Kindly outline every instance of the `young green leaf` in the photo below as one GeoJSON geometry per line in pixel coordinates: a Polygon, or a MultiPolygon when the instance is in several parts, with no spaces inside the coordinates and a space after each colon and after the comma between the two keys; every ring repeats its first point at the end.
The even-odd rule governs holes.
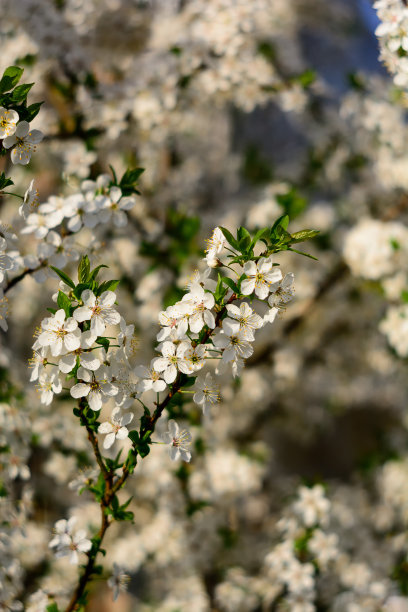
{"type": "Polygon", "coordinates": [[[60,278],[64,283],[73,289],[75,289],[75,285],[71,278],[64,272],[61,270],[53,266],[49,266],[60,278]]]}
{"type": "Polygon", "coordinates": [[[63,309],[68,319],[71,315],[71,303],[70,299],[66,296],[66,294],[59,290],[57,300],[57,304],[61,310],[62,309],[63,309]]]}
{"type": "Polygon", "coordinates": [[[238,242],[229,231],[225,228],[220,226],[219,228],[228,242],[233,248],[238,250],[238,242]]]}
{"type": "Polygon", "coordinates": [[[9,66],[4,72],[2,77],[0,81],[0,93],[4,93],[11,90],[16,86],[20,79],[23,73],[23,69],[19,67],[15,66],[9,66]]]}
{"type": "Polygon", "coordinates": [[[87,255],[86,255],[82,257],[81,258],[78,267],[78,279],[80,283],[85,283],[88,281],[90,273],[90,263],[89,259],[87,255]]]}
{"type": "Polygon", "coordinates": [[[306,230],[299,231],[292,234],[291,235],[291,242],[297,243],[298,242],[302,242],[313,238],[317,235],[319,234],[319,230],[310,230],[306,229],[306,230]]]}

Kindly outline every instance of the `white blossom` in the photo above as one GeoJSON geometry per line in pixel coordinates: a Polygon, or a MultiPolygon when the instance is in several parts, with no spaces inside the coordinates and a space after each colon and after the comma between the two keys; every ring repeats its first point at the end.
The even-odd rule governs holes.
{"type": "Polygon", "coordinates": [[[109,449],[114,444],[115,440],[123,440],[127,438],[129,431],[126,426],[132,421],[134,415],[131,413],[127,413],[122,416],[120,407],[118,407],[113,409],[110,420],[99,424],[98,433],[102,434],[106,434],[103,444],[104,449],[109,449]]]}
{"type": "Polygon", "coordinates": [[[31,158],[32,152],[35,152],[36,148],[36,144],[40,143],[43,138],[43,134],[38,129],[30,130],[29,122],[21,121],[17,126],[15,132],[11,135],[7,136],[3,141],[3,147],[7,149],[12,148],[11,155],[11,160],[13,164],[18,164],[27,165],[31,158]]]}
{"type": "Polygon", "coordinates": [[[172,460],[176,460],[180,458],[184,461],[189,462],[191,459],[191,453],[188,449],[192,440],[191,434],[186,430],[180,430],[179,425],[172,419],[168,421],[168,430],[162,434],[162,441],[170,445],[169,453],[172,460]]]}
{"type": "Polygon", "coordinates": [[[111,291],[104,291],[98,298],[91,290],[87,289],[81,293],[81,299],[84,305],[76,309],[73,314],[74,318],[79,322],[87,320],[91,320],[91,331],[97,336],[102,336],[107,325],[114,325],[120,323],[120,315],[113,307],[116,297],[115,293],[111,291]]]}
{"type": "Polygon", "coordinates": [[[77,377],[81,382],[74,385],[70,391],[72,397],[76,398],[86,397],[90,408],[95,411],[101,410],[103,402],[118,393],[118,387],[111,382],[107,367],[103,366],[96,372],[91,372],[83,367],[78,368],[77,377]]]}
{"type": "Polygon", "coordinates": [[[261,257],[257,263],[250,261],[246,262],[244,266],[244,272],[247,278],[242,281],[241,286],[241,290],[244,295],[250,295],[254,292],[259,299],[264,300],[268,295],[272,284],[280,281],[282,277],[282,273],[280,269],[273,266],[271,258],[265,258],[261,257]]]}

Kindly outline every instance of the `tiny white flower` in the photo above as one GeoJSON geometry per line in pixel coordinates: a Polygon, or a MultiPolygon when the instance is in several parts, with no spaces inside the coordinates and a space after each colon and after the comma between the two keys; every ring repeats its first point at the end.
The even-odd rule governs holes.
{"type": "Polygon", "coordinates": [[[127,438],[129,431],[126,426],[132,421],[134,415],[131,413],[127,413],[123,415],[120,415],[120,406],[113,409],[111,416],[111,419],[100,424],[97,432],[101,434],[106,434],[103,444],[104,449],[109,449],[114,444],[115,440],[123,440],[127,438]]]}
{"type": "Polygon", "coordinates": [[[221,252],[223,248],[225,243],[227,242],[222,232],[219,227],[216,227],[213,232],[211,238],[207,240],[208,247],[206,251],[206,256],[205,258],[208,266],[212,268],[217,267],[218,263],[218,256],[221,252]]]}
{"type": "Polygon", "coordinates": [[[153,366],[153,359],[150,370],[144,366],[137,366],[134,370],[135,374],[142,379],[137,386],[138,391],[143,392],[147,391],[152,390],[157,393],[164,391],[167,385],[166,385],[165,381],[160,378],[160,373],[155,370],[153,366]]]}
{"type": "Polygon", "coordinates": [[[161,311],[158,316],[159,322],[162,328],[157,336],[157,340],[161,342],[169,338],[171,333],[175,332],[178,339],[184,338],[188,328],[188,315],[192,313],[193,307],[191,303],[184,302],[178,302],[177,304],[168,307],[165,311],[161,311]]]}
{"type": "Polygon", "coordinates": [[[294,273],[287,273],[278,283],[273,283],[270,287],[270,291],[271,293],[268,299],[268,302],[271,308],[277,308],[283,310],[285,309],[287,303],[291,301],[293,297],[294,293],[294,273]]]}
{"type": "Polygon", "coordinates": [[[96,336],[92,334],[91,330],[82,333],[80,337],[80,344],[78,348],[62,356],[61,357],[58,364],[60,370],[64,373],[70,373],[75,366],[77,358],[79,358],[80,365],[89,370],[94,371],[98,370],[101,365],[100,359],[96,356],[94,352],[89,350],[96,340],[96,336]]]}
{"type": "Polygon", "coordinates": [[[189,348],[189,344],[186,342],[182,342],[177,346],[171,342],[167,341],[163,343],[162,352],[163,357],[156,358],[153,362],[154,369],[158,372],[163,372],[164,381],[168,384],[172,383],[176,379],[178,370],[186,374],[190,374],[192,370],[190,366],[185,359],[184,356],[185,351],[189,348]]]}
{"type": "Polygon", "coordinates": [[[239,324],[237,321],[237,330],[231,324],[227,329],[220,331],[214,336],[213,341],[214,346],[221,349],[223,351],[222,356],[222,361],[227,362],[238,359],[245,359],[251,356],[253,352],[253,346],[248,342],[248,338],[244,332],[239,330],[239,324]]]}
{"type": "Polygon", "coordinates": [[[244,272],[247,277],[241,284],[241,290],[244,295],[250,295],[255,291],[256,296],[262,300],[268,296],[271,284],[278,282],[282,277],[282,273],[279,268],[273,267],[271,258],[265,258],[261,257],[257,264],[253,261],[246,262],[244,266],[244,272]]]}
{"type": "Polygon", "coordinates": [[[0,139],[4,139],[5,137],[10,136],[15,133],[16,129],[17,122],[19,121],[19,115],[15,110],[11,109],[7,110],[3,107],[0,107],[0,139]]]}
{"type": "Polygon", "coordinates": [[[102,336],[107,325],[119,324],[121,319],[120,315],[113,307],[116,297],[115,293],[111,291],[105,291],[97,298],[92,291],[88,289],[82,292],[81,299],[84,305],[76,309],[73,314],[74,318],[79,322],[87,320],[91,320],[91,331],[97,336],[102,336]]]}
{"type": "Polygon", "coordinates": [[[39,345],[43,347],[49,346],[53,356],[57,356],[61,354],[63,350],[72,351],[76,350],[80,345],[81,332],[76,321],[71,317],[65,320],[66,315],[63,309],[57,311],[53,317],[46,318],[41,324],[44,331],[39,335],[38,340],[39,345]]]}
{"type": "Polygon", "coordinates": [[[98,214],[99,218],[102,223],[108,223],[112,222],[117,227],[123,227],[127,225],[127,217],[124,211],[128,211],[134,207],[136,202],[133,197],[122,197],[122,192],[120,188],[116,186],[110,187],[109,194],[97,196],[96,201],[101,204],[101,209],[98,214]]]}
{"type": "Polygon", "coordinates": [[[254,311],[247,303],[243,302],[239,307],[230,303],[226,306],[229,316],[222,321],[224,331],[232,328],[232,324],[236,321],[239,323],[239,328],[246,336],[248,340],[253,341],[254,339],[254,335],[253,330],[261,328],[263,325],[263,319],[257,314],[254,311]]]}
{"type": "Polygon", "coordinates": [[[109,587],[113,590],[113,601],[116,601],[121,591],[126,591],[127,587],[130,577],[121,567],[114,563],[113,566],[113,575],[108,579],[107,583],[109,587]]]}
{"type": "Polygon", "coordinates": [[[79,560],[78,553],[83,552],[88,552],[92,547],[92,542],[86,538],[86,531],[82,530],[74,531],[75,517],[71,517],[68,521],[64,519],[57,521],[54,528],[55,535],[49,544],[49,547],[53,549],[57,558],[67,556],[69,556],[69,562],[72,564],[78,564],[79,560]]]}
{"type": "Polygon", "coordinates": [[[190,330],[194,333],[199,333],[204,326],[205,325],[212,329],[215,327],[215,318],[211,310],[214,306],[215,302],[213,294],[205,291],[203,287],[199,284],[191,285],[190,292],[183,296],[182,302],[192,303],[192,311],[189,317],[189,324],[190,330]]]}
{"type": "Polygon", "coordinates": [[[31,159],[31,155],[36,149],[35,145],[39,143],[43,139],[43,135],[41,131],[35,129],[31,130],[28,122],[22,120],[17,126],[15,132],[11,135],[3,139],[3,147],[7,149],[12,148],[11,155],[11,160],[13,164],[27,165],[31,159]]]}
{"type": "Polygon", "coordinates": [[[53,367],[49,368],[47,366],[47,370],[40,373],[38,380],[37,389],[40,394],[40,400],[42,404],[47,405],[51,404],[53,397],[54,393],[57,394],[61,392],[62,388],[62,384],[59,377],[57,368],[53,367]]]}
{"type": "Polygon", "coordinates": [[[213,405],[220,402],[220,396],[219,387],[214,383],[212,375],[208,372],[205,377],[201,376],[198,376],[195,382],[195,387],[196,391],[193,396],[193,401],[202,407],[203,412],[205,415],[213,405]]]}
{"type": "Polygon", "coordinates": [[[90,408],[95,411],[102,409],[102,403],[106,401],[111,397],[117,395],[118,391],[118,387],[111,383],[107,367],[102,367],[96,372],[91,373],[90,371],[80,366],[77,373],[77,378],[81,381],[73,386],[70,391],[72,397],[76,398],[86,397],[90,408]]]}
{"type": "Polygon", "coordinates": [[[201,344],[194,347],[190,346],[184,353],[184,358],[189,366],[191,371],[195,372],[201,369],[205,365],[206,351],[206,347],[201,344]]]}
{"type": "Polygon", "coordinates": [[[47,202],[39,206],[39,212],[46,216],[46,223],[48,228],[53,228],[61,224],[64,218],[71,218],[75,213],[75,211],[68,199],[58,196],[50,196],[47,202]]]}
{"type": "Polygon", "coordinates": [[[170,445],[169,453],[172,460],[176,460],[181,457],[182,460],[188,462],[191,460],[191,454],[188,448],[190,446],[192,439],[191,434],[186,430],[180,430],[177,422],[172,419],[168,421],[168,430],[162,434],[162,441],[170,445]]]}
{"type": "Polygon", "coordinates": [[[30,184],[24,195],[24,199],[22,204],[19,208],[19,213],[25,220],[28,216],[28,215],[38,208],[39,202],[39,194],[38,190],[34,186],[34,178],[30,183],[30,184]]]}
{"type": "Polygon", "coordinates": [[[315,485],[312,489],[302,485],[299,489],[299,499],[295,502],[294,507],[295,512],[302,517],[305,526],[310,527],[314,526],[316,524],[325,524],[327,521],[329,512],[331,505],[330,501],[326,498],[324,489],[322,485],[315,485]]]}

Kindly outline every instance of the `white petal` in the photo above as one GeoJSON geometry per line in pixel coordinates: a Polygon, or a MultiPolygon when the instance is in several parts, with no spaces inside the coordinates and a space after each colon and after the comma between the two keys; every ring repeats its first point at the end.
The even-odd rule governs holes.
{"type": "Polygon", "coordinates": [[[104,291],[99,298],[99,304],[104,307],[112,307],[116,299],[116,295],[114,292],[110,291],[104,291]]]}
{"type": "Polygon", "coordinates": [[[98,370],[101,365],[101,363],[99,359],[92,353],[82,353],[80,356],[80,362],[83,367],[90,370],[94,371],[98,370]]]}
{"type": "Polygon", "coordinates": [[[93,410],[96,411],[100,410],[102,407],[102,400],[101,393],[97,391],[93,391],[89,393],[88,398],[89,407],[93,410]]]}
{"type": "Polygon", "coordinates": [[[91,309],[87,306],[83,306],[76,309],[73,314],[74,319],[79,322],[82,322],[91,318],[92,314],[93,314],[91,309]]]}
{"type": "Polygon", "coordinates": [[[116,435],[116,438],[120,440],[126,439],[128,436],[128,429],[125,427],[121,427],[118,431],[116,435]]]}
{"type": "Polygon", "coordinates": [[[62,357],[61,358],[58,365],[59,365],[59,369],[64,373],[69,373],[75,366],[76,359],[76,355],[74,354],[69,354],[62,357]]]}
{"type": "Polygon", "coordinates": [[[104,442],[103,443],[103,447],[106,449],[108,449],[114,444],[115,440],[115,433],[109,433],[105,438],[104,442]]]}
{"type": "Polygon", "coordinates": [[[89,394],[90,390],[90,386],[82,383],[78,383],[71,388],[70,392],[72,397],[76,398],[85,397],[89,394]]]}
{"type": "Polygon", "coordinates": [[[100,424],[98,428],[98,433],[103,434],[107,434],[113,432],[113,425],[109,422],[104,422],[100,424]]]}
{"type": "Polygon", "coordinates": [[[91,319],[91,330],[96,336],[100,336],[103,335],[106,326],[105,325],[104,319],[99,315],[93,315],[91,319]]]}
{"type": "Polygon", "coordinates": [[[81,332],[77,327],[77,330],[73,333],[68,333],[64,338],[64,342],[65,346],[69,351],[73,351],[79,348],[80,347],[81,337],[81,332]]]}
{"type": "Polygon", "coordinates": [[[241,286],[241,290],[242,294],[247,295],[249,295],[253,293],[255,286],[255,279],[253,278],[249,278],[251,279],[246,279],[242,281],[241,286]]]}
{"type": "Polygon", "coordinates": [[[174,365],[170,365],[164,372],[163,378],[167,384],[173,383],[177,376],[177,369],[174,365]]]}

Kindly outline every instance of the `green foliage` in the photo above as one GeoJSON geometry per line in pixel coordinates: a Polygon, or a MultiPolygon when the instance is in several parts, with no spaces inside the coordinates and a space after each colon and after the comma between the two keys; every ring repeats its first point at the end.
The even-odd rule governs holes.
{"type": "Polygon", "coordinates": [[[78,269],[78,277],[79,283],[87,283],[88,280],[90,275],[90,263],[89,259],[87,255],[83,256],[82,256],[79,262],[78,269]]]}
{"type": "Polygon", "coordinates": [[[3,171],[0,175],[0,190],[2,190],[7,187],[14,184],[14,183],[10,178],[6,177],[5,173],[3,171]]]}
{"type": "Polygon", "coordinates": [[[402,594],[406,596],[408,595],[408,560],[403,559],[400,563],[396,564],[391,574],[391,578],[397,582],[399,587],[402,594]]]}
{"type": "Polygon", "coordinates": [[[60,612],[58,606],[55,602],[54,602],[47,606],[46,611],[47,612],[60,612]]]}
{"type": "Polygon", "coordinates": [[[64,283],[73,289],[75,289],[75,284],[73,281],[66,273],[59,269],[53,266],[49,266],[60,278],[64,283]]]}
{"type": "Polygon", "coordinates": [[[102,473],[100,473],[98,477],[98,479],[94,485],[88,487],[89,491],[94,494],[96,501],[99,502],[104,498],[105,493],[106,485],[104,477],[102,473]]]}
{"type": "Polygon", "coordinates": [[[111,515],[114,520],[121,521],[133,521],[134,513],[130,511],[126,510],[132,500],[133,496],[128,499],[124,504],[120,505],[118,498],[115,494],[112,499],[110,507],[105,509],[106,514],[111,515]]]}
{"type": "Polygon", "coordinates": [[[11,90],[16,86],[20,79],[23,73],[23,69],[16,66],[9,66],[4,72],[2,77],[0,81],[0,94],[7,92],[11,90]]]}
{"type": "MultiPolygon", "coordinates": [[[[0,106],[10,110],[14,110],[18,113],[19,121],[24,121],[31,122],[33,118],[37,115],[40,109],[42,102],[32,104],[27,107],[27,97],[34,83],[24,84],[18,85],[24,70],[17,66],[9,66],[4,72],[0,80],[0,106]]],[[[13,181],[5,176],[4,172],[0,174],[0,191],[6,187],[13,184],[13,181]]],[[[6,155],[7,151],[3,146],[0,146],[0,155],[6,155]]]]}
{"type": "MultiPolygon", "coordinates": [[[[151,438],[151,432],[149,431],[145,433],[141,439],[139,433],[135,429],[129,432],[128,436],[131,440],[135,451],[142,459],[149,454],[150,450],[151,438]]],[[[143,421],[142,426],[143,428],[143,421]]]]}
{"type": "MultiPolygon", "coordinates": [[[[136,168],[134,169],[127,169],[123,175],[120,181],[119,186],[124,196],[128,196],[134,194],[141,194],[136,187],[138,180],[145,170],[142,168],[136,168]]],[[[114,177],[116,181],[116,176],[114,173],[114,177]]]]}
{"type": "MultiPolygon", "coordinates": [[[[287,250],[315,259],[314,257],[306,253],[294,249],[292,245],[314,238],[319,232],[316,230],[305,229],[292,234],[288,232],[289,219],[289,215],[285,214],[278,218],[271,228],[263,228],[257,231],[252,238],[250,234],[244,227],[239,227],[235,238],[230,231],[223,227],[219,227],[230,245],[237,253],[228,255],[231,264],[236,263],[242,265],[251,260],[256,261],[261,257],[266,257],[274,253],[287,250]],[[254,248],[258,242],[262,242],[266,247],[264,252],[259,256],[254,256],[254,248]]],[[[233,280],[224,278],[219,274],[215,298],[221,302],[227,290],[222,288],[223,284],[230,288],[238,295],[240,290],[240,286],[243,276],[236,282],[233,280]]]]}
{"type": "Polygon", "coordinates": [[[102,283],[98,288],[96,292],[97,296],[101,295],[104,291],[115,291],[115,290],[118,285],[120,281],[121,280],[110,280],[102,283]]]}
{"type": "Polygon", "coordinates": [[[58,294],[57,300],[57,304],[59,308],[64,310],[65,313],[67,318],[71,317],[73,309],[71,305],[71,301],[67,295],[61,291],[59,291],[58,294]]]}

